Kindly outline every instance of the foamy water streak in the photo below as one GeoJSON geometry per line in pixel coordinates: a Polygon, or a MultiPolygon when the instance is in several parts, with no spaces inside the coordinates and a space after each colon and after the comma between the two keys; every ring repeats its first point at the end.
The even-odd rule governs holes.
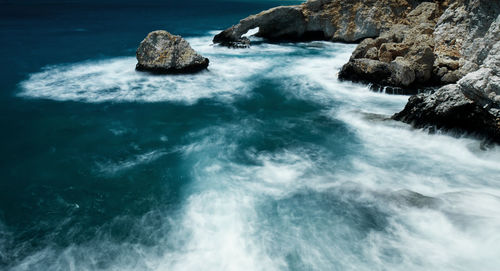
{"type": "MultiPolygon", "coordinates": [[[[190,39],[193,47],[212,59],[210,71],[194,76],[159,77],[137,73],[123,68],[136,62],[129,58],[108,60],[53,67],[32,76],[24,82],[22,96],[60,100],[75,100],[91,102],[114,101],[177,101],[192,103],[201,98],[221,99],[230,103],[239,95],[248,95],[251,100],[254,84],[260,79],[279,83],[279,90],[283,96],[320,104],[319,116],[344,123],[357,143],[333,161],[327,134],[324,141],[281,148],[273,152],[239,148],[245,139],[266,137],[259,120],[243,114],[236,123],[216,125],[186,135],[186,144],[178,148],[192,181],[186,189],[181,208],[175,215],[161,213],[165,222],[157,229],[148,228],[148,216],[134,223],[148,231],[164,231],[153,246],[115,243],[97,239],[85,245],[68,247],[59,254],[51,248],[37,252],[16,266],[14,270],[28,270],[34,268],[96,270],[105,251],[112,251],[120,256],[100,269],[119,270],[495,270],[500,264],[500,177],[500,149],[480,151],[479,141],[413,130],[406,125],[384,119],[402,108],[408,97],[372,93],[366,86],[338,81],[335,74],[347,59],[355,46],[320,42],[303,44],[259,45],[245,51],[209,46],[206,38],[190,39]],[[242,155],[251,162],[242,162],[234,158],[242,155]],[[78,260],[84,254],[88,261],[78,260]]],[[[164,150],[156,150],[116,163],[99,166],[100,172],[117,173],[136,165],[153,161],[164,155],[164,150]]],[[[308,124],[302,129],[315,129],[314,124],[308,124]]]]}
{"type": "Polygon", "coordinates": [[[50,99],[60,101],[105,102],[156,102],[167,101],[193,103],[202,98],[213,98],[225,100],[238,95],[244,95],[252,86],[253,77],[258,75],[265,74],[266,70],[273,66],[273,61],[266,56],[285,53],[294,49],[277,46],[267,46],[261,51],[252,50],[242,51],[212,46],[209,37],[189,39],[193,47],[202,54],[212,59],[208,70],[194,75],[174,75],[164,76],[135,71],[136,57],[126,57],[52,66],[46,67],[43,71],[30,75],[28,79],[20,83],[22,91],[18,95],[22,97],[50,99]]]}

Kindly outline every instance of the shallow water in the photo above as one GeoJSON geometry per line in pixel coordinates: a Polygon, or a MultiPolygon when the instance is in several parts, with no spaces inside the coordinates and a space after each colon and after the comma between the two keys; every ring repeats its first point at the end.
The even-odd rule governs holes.
{"type": "MultiPolygon", "coordinates": [[[[372,92],[366,86],[337,80],[336,75],[356,46],[324,42],[267,44],[258,41],[249,50],[234,50],[211,45],[211,38],[217,32],[210,28],[202,32],[199,25],[193,24],[197,34],[185,35],[193,47],[211,60],[209,70],[196,75],[157,76],[134,71],[135,60],[132,54],[92,58],[44,65],[23,75],[5,100],[12,122],[1,119],[9,129],[2,136],[2,194],[0,220],[0,267],[13,270],[429,270],[493,270],[500,265],[500,151],[497,147],[484,152],[477,140],[438,134],[431,135],[387,118],[403,108],[409,97],[372,92]]],[[[254,6],[249,5],[236,10],[249,13],[254,6]]]]}

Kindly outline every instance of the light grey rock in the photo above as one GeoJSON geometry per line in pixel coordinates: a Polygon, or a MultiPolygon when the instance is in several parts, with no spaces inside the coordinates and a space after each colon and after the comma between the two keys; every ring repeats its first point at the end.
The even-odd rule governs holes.
{"type": "Polygon", "coordinates": [[[349,42],[354,42],[369,37],[378,37],[382,30],[389,28],[394,24],[401,23],[408,12],[421,1],[415,0],[355,0],[351,1],[337,0],[310,0],[301,5],[276,7],[248,17],[242,20],[237,24],[216,35],[213,39],[214,43],[232,47],[244,47],[239,45],[244,41],[247,46],[246,40],[241,39],[243,35],[251,29],[259,27],[259,32],[255,35],[272,40],[325,40],[349,42]]]}
{"type": "Polygon", "coordinates": [[[488,56],[493,45],[500,40],[499,23],[500,1],[478,0],[457,0],[452,2],[439,19],[434,32],[435,47],[434,52],[436,56],[436,60],[434,64],[435,70],[446,66],[452,75],[441,75],[443,83],[449,82],[453,79],[458,80],[468,73],[475,71],[480,67],[488,56]]]}
{"type": "Polygon", "coordinates": [[[200,55],[194,51],[186,40],[179,36],[174,35],[162,30],[150,32],[147,36],[140,44],[137,50],[136,55],[138,62],[136,66],[136,70],[158,73],[194,73],[206,69],[209,63],[208,59],[200,55]]]}

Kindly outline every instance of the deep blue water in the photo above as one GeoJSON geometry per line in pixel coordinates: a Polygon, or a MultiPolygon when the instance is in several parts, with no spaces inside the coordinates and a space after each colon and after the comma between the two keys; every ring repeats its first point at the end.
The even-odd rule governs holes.
{"type": "Polygon", "coordinates": [[[270,44],[257,40],[250,49],[234,50],[211,45],[213,35],[248,15],[281,4],[293,4],[301,1],[2,1],[0,11],[1,58],[0,89],[0,270],[423,270],[492,270],[499,265],[500,217],[500,150],[481,151],[477,140],[437,134],[433,136],[385,118],[402,109],[408,97],[371,92],[366,86],[337,81],[336,74],[355,46],[323,42],[270,44]],[[136,47],[149,31],[163,29],[186,37],[193,47],[211,60],[209,70],[196,75],[157,76],[134,71],[136,47]]]}

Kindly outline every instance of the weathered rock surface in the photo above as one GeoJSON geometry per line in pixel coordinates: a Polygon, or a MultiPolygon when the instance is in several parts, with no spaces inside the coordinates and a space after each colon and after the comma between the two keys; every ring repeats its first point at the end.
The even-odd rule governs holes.
{"type": "Polygon", "coordinates": [[[456,0],[451,2],[449,6],[439,19],[434,32],[435,47],[434,52],[437,56],[434,65],[435,69],[441,69],[445,68],[447,72],[442,73],[441,81],[445,83],[456,82],[465,75],[478,69],[490,53],[489,52],[494,44],[498,42],[500,37],[498,27],[498,18],[500,10],[500,1],[480,0],[456,0]]]}
{"type": "Polygon", "coordinates": [[[336,0],[310,0],[303,4],[294,6],[283,6],[264,11],[256,15],[250,16],[242,20],[237,24],[223,31],[214,37],[214,42],[222,45],[236,47],[245,47],[249,45],[249,40],[241,37],[251,29],[260,28],[256,36],[272,40],[325,40],[349,42],[355,42],[368,37],[377,37],[382,31],[394,24],[403,22],[406,16],[412,8],[422,1],[416,0],[354,0],[350,1],[336,0]]]}
{"type": "Polygon", "coordinates": [[[344,66],[339,74],[339,79],[375,83],[398,87],[407,88],[415,85],[420,86],[429,85],[433,78],[433,65],[435,60],[435,56],[433,52],[434,46],[434,39],[432,35],[435,26],[441,12],[441,8],[439,4],[431,2],[424,2],[419,5],[409,13],[402,24],[393,25],[390,29],[384,32],[377,39],[366,39],[357,47],[348,63],[344,66]],[[385,65],[386,69],[384,76],[371,77],[371,69],[365,69],[360,64],[366,59],[370,59],[373,64],[378,66],[385,65]]]}
{"type": "Polygon", "coordinates": [[[451,84],[441,88],[434,93],[420,94],[410,97],[408,103],[402,111],[394,115],[393,119],[402,121],[411,124],[417,128],[429,128],[455,131],[459,133],[465,132],[489,140],[500,143],[500,116],[494,114],[489,110],[484,108],[464,95],[457,84],[451,84]]]}
{"type": "Polygon", "coordinates": [[[341,79],[383,84],[405,88],[411,86],[439,85],[455,83],[465,75],[478,69],[490,53],[489,52],[500,37],[497,20],[500,9],[500,1],[471,0],[444,1],[424,2],[408,13],[402,25],[394,25],[375,39],[366,40],[360,44],[353,54],[351,58],[339,75],[341,79]],[[369,74],[371,70],[363,70],[362,67],[352,68],[360,63],[357,59],[370,59],[388,63],[395,61],[400,56],[400,66],[412,69],[415,73],[415,79],[408,81],[408,72],[398,74],[393,70],[387,71],[387,77],[371,80],[369,74]],[[351,74],[354,69],[358,74],[351,74]]]}
{"type": "MultiPolygon", "coordinates": [[[[449,54],[447,55],[440,54],[440,59],[435,62],[435,67],[451,72],[451,76],[458,78],[463,77],[456,84],[448,85],[431,94],[422,94],[411,97],[404,110],[397,114],[393,118],[412,124],[417,127],[435,126],[438,128],[459,130],[474,133],[500,143],[500,7],[500,3],[493,4],[485,1],[472,0],[467,2],[470,6],[458,6],[457,10],[458,14],[453,19],[461,25],[456,30],[453,24],[447,23],[441,36],[449,36],[449,32],[455,31],[456,35],[452,47],[445,50],[442,44],[438,49],[449,54]],[[453,68],[448,64],[453,61],[452,54],[459,57],[453,68]],[[470,8],[480,13],[479,16],[473,12],[466,12],[466,8],[470,8]],[[492,12],[496,8],[496,18],[492,20],[492,12]],[[448,66],[438,66],[446,62],[448,66]],[[464,20],[464,16],[468,16],[468,20],[464,20]],[[472,29],[468,32],[462,29],[472,29]]],[[[447,20],[453,16],[447,11],[443,16],[447,20]]],[[[450,72],[444,72],[443,77],[450,76],[450,72]]],[[[455,2],[452,7],[457,7],[455,2]]]]}
{"type": "Polygon", "coordinates": [[[179,36],[174,35],[162,30],[150,32],[147,36],[140,44],[137,50],[136,55],[138,62],[136,66],[136,70],[158,73],[194,73],[206,69],[209,64],[209,60],[195,52],[186,40],[179,36]]]}
{"type": "Polygon", "coordinates": [[[405,109],[392,118],[423,127],[430,126],[441,129],[467,131],[499,142],[500,92],[500,1],[480,0],[345,0],[310,0],[301,5],[275,8],[248,17],[214,37],[214,42],[227,46],[248,47],[251,41],[241,37],[251,29],[259,27],[257,35],[270,40],[324,40],[348,42],[361,41],[339,74],[339,79],[366,82],[381,86],[391,86],[400,93],[430,86],[435,87],[446,85],[433,93],[421,94],[411,97],[405,109]]]}

